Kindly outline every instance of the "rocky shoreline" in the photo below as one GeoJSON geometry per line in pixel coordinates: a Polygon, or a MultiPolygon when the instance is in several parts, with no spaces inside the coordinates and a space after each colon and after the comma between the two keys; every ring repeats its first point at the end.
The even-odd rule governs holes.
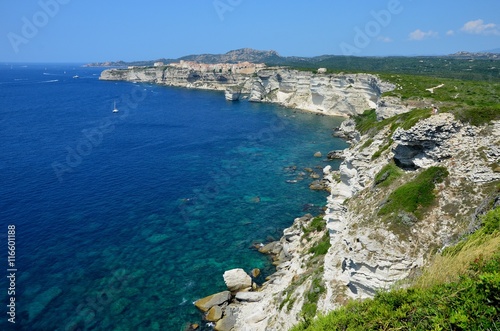
{"type": "Polygon", "coordinates": [[[350,299],[370,298],[378,291],[387,289],[416,275],[428,261],[432,251],[456,241],[460,234],[468,231],[475,226],[476,209],[488,196],[488,184],[500,179],[500,169],[490,166],[500,159],[500,149],[490,141],[500,141],[500,122],[494,122],[486,127],[479,128],[461,123],[450,114],[444,113],[421,120],[410,129],[398,129],[392,134],[388,127],[372,136],[364,136],[357,132],[353,120],[346,120],[337,133],[350,140],[353,145],[341,153],[336,151],[332,156],[342,156],[343,160],[338,171],[334,171],[328,166],[323,169],[323,180],[331,193],[328,198],[326,214],[318,218],[307,215],[295,219],[292,226],[285,229],[280,240],[259,247],[263,253],[271,253],[275,258],[276,272],[259,288],[247,288],[251,301],[238,292],[233,293],[224,304],[230,323],[214,329],[218,330],[265,331],[288,330],[304,318],[304,307],[314,307],[319,312],[327,312],[337,308],[350,299]],[[448,182],[439,185],[436,192],[438,201],[424,221],[412,220],[407,232],[402,232],[386,223],[379,217],[374,218],[373,213],[377,206],[384,203],[386,194],[374,177],[392,160],[414,167],[405,172],[406,180],[413,178],[416,170],[437,165],[446,167],[449,172],[448,182]],[[328,236],[329,248],[325,255],[317,256],[312,249],[319,244],[324,235],[328,236]],[[377,158],[372,158],[386,143],[389,136],[392,140],[391,145],[377,158]],[[319,293],[315,303],[307,302],[308,298],[315,292],[319,293]],[[327,226],[323,229],[317,226],[319,218],[327,226]],[[462,194],[467,189],[471,189],[471,194],[462,194]]]}
{"type": "MultiPolygon", "coordinates": [[[[278,242],[262,244],[261,251],[273,254],[277,270],[259,287],[253,287],[251,276],[241,269],[229,270],[229,275],[237,273],[246,286],[235,290],[226,282],[229,290],[201,300],[215,303],[209,307],[199,308],[213,321],[216,330],[265,331],[288,330],[302,320],[314,317],[316,313],[325,313],[341,306],[350,299],[370,298],[378,291],[387,290],[416,276],[428,262],[434,252],[458,240],[461,235],[477,227],[477,208],[490,198],[491,183],[500,180],[500,122],[496,121],[480,128],[462,123],[448,112],[431,116],[429,108],[429,116],[420,118],[411,128],[402,129],[389,124],[376,132],[358,133],[354,119],[344,121],[334,135],[347,140],[351,145],[347,150],[330,152],[328,158],[343,158],[339,170],[334,172],[329,165],[323,169],[323,177],[316,178],[310,189],[327,189],[330,193],[325,214],[319,218],[306,215],[295,219],[291,227],[287,228],[278,242]],[[379,216],[378,211],[388,201],[390,192],[407,182],[411,182],[423,170],[435,166],[445,168],[449,174],[445,182],[435,185],[436,202],[427,212],[424,220],[403,212],[388,218],[379,216]],[[387,174],[382,171],[388,167],[397,167],[398,178],[389,183],[387,174]]],[[[382,92],[395,88],[372,75],[341,75],[316,74],[281,68],[254,68],[252,73],[237,72],[238,68],[221,67],[220,71],[210,67],[193,68],[188,64],[182,67],[132,68],[125,70],[109,70],[102,73],[101,79],[149,82],[166,85],[227,91],[226,98],[233,100],[246,96],[250,101],[279,103],[285,106],[330,115],[351,116],[363,113],[367,109],[375,109],[377,119],[384,119],[412,110],[395,98],[382,97],[382,92]]],[[[420,107],[431,106],[424,100],[420,100],[420,107]]]]}
{"type": "MultiPolygon", "coordinates": [[[[281,294],[294,278],[299,276],[309,269],[303,264],[308,261],[308,257],[304,253],[316,244],[324,235],[326,231],[312,231],[312,233],[305,233],[315,219],[310,213],[300,217],[295,219],[292,226],[283,230],[283,235],[279,240],[265,244],[259,243],[255,247],[258,251],[271,257],[276,268],[275,272],[266,278],[265,282],[259,287],[253,280],[258,276],[259,271],[255,269],[248,273],[241,269],[234,269],[226,271],[223,275],[227,290],[197,300],[193,303],[203,314],[205,322],[216,331],[243,330],[260,330],[262,326],[266,325],[272,317],[266,307],[274,307],[277,303],[274,296],[281,294]]],[[[293,318],[286,326],[290,327],[299,321],[293,318]]],[[[192,323],[187,329],[195,330],[192,323]]],[[[266,327],[265,330],[274,330],[266,327]]]]}

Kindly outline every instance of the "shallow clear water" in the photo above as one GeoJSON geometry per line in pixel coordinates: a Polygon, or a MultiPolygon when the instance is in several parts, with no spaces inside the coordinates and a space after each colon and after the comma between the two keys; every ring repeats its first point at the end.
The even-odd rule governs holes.
{"type": "MultiPolygon", "coordinates": [[[[200,322],[200,315],[191,303],[198,298],[224,290],[222,273],[229,268],[262,268],[265,276],[273,271],[267,258],[251,249],[252,244],[279,238],[282,230],[307,211],[316,215],[326,201],[326,193],[308,190],[309,178],[292,183],[307,166],[319,172],[328,164],[338,168],[338,163],[312,156],[317,151],[326,152],[346,147],[345,143],[331,136],[332,128],[339,125],[341,119],[298,112],[273,105],[225,101],[222,93],[118,82],[98,81],[99,69],[65,65],[0,65],[0,216],[2,241],[7,242],[7,224],[16,225],[16,327],[29,330],[181,330],[186,322],[200,322]],[[114,100],[121,112],[112,114],[114,100]]],[[[8,302],[6,277],[2,277],[2,302],[8,302]]],[[[3,265],[7,265],[6,248],[0,252],[3,265]]],[[[0,328],[10,327],[4,312],[0,328]]]]}

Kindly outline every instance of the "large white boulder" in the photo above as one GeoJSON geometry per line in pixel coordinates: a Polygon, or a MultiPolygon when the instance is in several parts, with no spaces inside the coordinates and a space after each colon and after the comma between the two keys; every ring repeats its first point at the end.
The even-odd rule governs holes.
{"type": "Polygon", "coordinates": [[[234,292],[250,288],[252,285],[252,280],[250,276],[241,268],[229,270],[223,273],[224,281],[228,289],[232,292],[234,292]]]}

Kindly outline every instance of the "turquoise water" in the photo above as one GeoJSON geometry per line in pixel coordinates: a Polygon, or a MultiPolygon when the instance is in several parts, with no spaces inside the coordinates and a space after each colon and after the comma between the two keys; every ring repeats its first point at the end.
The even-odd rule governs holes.
{"type": "MultiPolygon", "coordinates": [[[[187,322],[200,322],[200,314],[191,303],[196,299],[225,289],[222,277],[224,270],[238,267],[247,270],[261,267],[264,277],[273,272],[268,259],[251,249],[253,243],[278,239],[283,229],[304,213],[318,214],[326,202],[326,192],[311,191],[307,187],[313,179],[299,174],[307,166],[318,172],[328,164],[338,168],[338,163],[313,156],[316,151],[326,152],[346,147],[344,142],[331,136],[332,128],[340,124],[341,119],[299,112],[273,105],[226,101],[220,92],[199,91],[123,82],[104,82],[98,80],[99,69],[65,65],[2,65],[0,71],[0,180],[2,240],[6,241],[8,223],[16,226],[16,328],[22,330],[181,330],[187,322]],[[120,110],[116,115],[111,112],[114,101],[120,110]]],[[[3,302],[8,303],[7,282],[2,282],[3,302]]],[[[14,327],[5,318],[0,321],[3,329],[14,327]]],[[[7,261],[5,248],[1,253],[1,261],[7,261]]]]}

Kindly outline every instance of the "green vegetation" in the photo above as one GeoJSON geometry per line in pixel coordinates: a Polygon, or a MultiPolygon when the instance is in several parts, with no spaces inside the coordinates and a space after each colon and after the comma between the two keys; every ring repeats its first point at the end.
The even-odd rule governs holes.
{"type": "Polygon", "coordinates": [[[380,147],[376,152],[372,155],[371,160],[374,160],[381,156],[382,153],[388,149],[389,149],[393,142],[392,138],[391,140],[390,138],[389,141],[385,144],[381,146],[380,147]]]}
{"type": "Polygon", "coordinates": [[[308,237],[310,233],[323,231],[326,227],[326,223],[324,219],[323,220],[323,215],[319,215],[319,216],[314,217],[306,227],[305,225],[302,229],[303,233],[303,238],[307,238],[308,237]]]}
{"type": "Polygon", "coordinates": [[[286,304],[286,311],[289,312],[293,306],[295,302],[296,298],[291,298],[292,292],[288,292],[285,299],[280,303],[279,310],[282,310],[285,306],[286,304]]]}
{"type": "Polygon", "coordinates": [[[431,206],[435,199],[434,190],[435,184],[443,181],[448,175],[448,171],[443,167],[430,167],[419,174],[415,179],[400,186],[390,194],[387,201],[379,211],[379,215],[386,215],[392,213],[405,212],[414,214],[417,218],[421,217],[425,208],[431,206]]]}
{"type": "Polygon", "coordinates": [[[422,76],[427,77],[442,77],[455,79],[479,81],[484,80],[500,82],[500,69],[496,63],[498,62],[487,59],[476,59],[472,60],[467,58],[439,57],[365,57],[343,56],[327,56],[329,55],[310,58],[282,59],[278,61],[264,61],[269,65],[284,65],[296,69],[307,70],[311,71],[321,67],[327,68],[329,73],[356,73],[360,72],[375,73],[405,74],[422,76]]]}
{"type": "Polygon", "coordinates": [[[458,119],[476,126],[487,123],[492,120],[500,119],[500,83],[495,80],[489,79],[485,81],[476,81],[406,75],[380,74],[381,79],[392,82],[398,86],[396,90],[385,93],[385,95],[399,97],[407,102],[427,99],[440,104],[441,111],[448,111],[454,114],[458,119]],[[427,89],[434,88],[433,94],[427,89]]]}
{"type": "Polygon", "coordinates": [[[312,219],[307,225],[302,227],[303,234],[302,238],[304,239],[310,240],[310,233],[316,233],[324,231],[324,233],[320,240],[313,245],[309,250],[309,253],[312,253],[314,257],[325,255],[330,247],[330,240],[328,231],[326,231],[326,223],[323,218],[323,214],[312,219]]]}
{"type": "Polygon", "coordinates": [[[382,168],[376,175],[374,179],[374,182],[375,186],[384,187],[386,187],[393,183],[393,182],[403,174],[403,171],[392,161],[382,168]]]}
{"type": "Polygon", "coordinates": [[[374,141],[374,140],[370,138],[371,139],[367,139],[360,148],[360,150],[362,150],[370,146],[374,141]]]}
{"type": "Polygon", "coordinates": [[[343,307],[317,319],[306,319],[291,331],[378,330],[495,330],[500,324],[500,207],[484,215],[482,219],[483,226],[460,244],[445,251],[411,288],[378,293],[373,299],[362,301],[352,301],[343,307]],[[452,276],[451,280],[443,275],[452,276]]]}
{"type": "MultiPolygon", "coordinates": [[[[356,125],[356,130],[360,132],[360,133],[364,135],[370,131],[375,127],[379,126],[377,121],[377,117],[375,109],[364,110],[363,114],[359,115],[355,117],[354,118],[356,125]]],[[[384,127],[380,124],[380,128],[384,127]]]]}
{"type": "Polygon", "coordinates": [[[314,257],[326,254],[331,246],[330,241],[330,237],[328,231],[325,231],[325,232],[322,238],[313,246],[309,249],[309,253],[312,253],[314,257]]]}
{"type": "MultiPolygon", "coordinates": [[[[415,283],[415,287],[426,288],[447,282],[455,282],[460,280],[461,275],[466,274],[470,265],[475,266],[479,262],[490,261],[500,249],[500,206],[484,215],[481,219],[481,228],[461,241],[456,245],[445,249],[440,255],[436,255],[431,266],[427,268],[415,283]]],[[[500,268],[496,270],[500,271],[500,268]]]]}
{"type": "Polygon", "coordinates": [[[326,290],[323,284],[320,276],[319,275],[312,279],[311,285],[309,289],[305,295],[305,300],[303,306],[302,305],[301,317],[304,321],[308,321],[312,320],[315,316],[317,311],[317,303],[320,297],[326,290]]]}
{"type": "Polygon", "coordinates": [[[375,109],[367,110],[362,114],[355,117],[354,119],[356,123],[356,129],[362,134],[369,134],[372,136],[385,127],[389,125],[391,134],[399,127],[406,129],[410,128],[420,120],[431,116],[431,113],[429,109],[415,109],[409,112],[401,114],[379,121],[377,121],[376,112],[375,109]]]}

